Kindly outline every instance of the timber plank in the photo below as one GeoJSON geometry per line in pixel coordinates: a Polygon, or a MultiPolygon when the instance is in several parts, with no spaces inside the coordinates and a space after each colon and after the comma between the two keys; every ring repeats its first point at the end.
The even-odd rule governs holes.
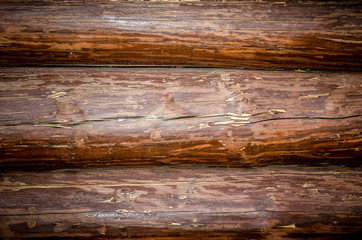
{"type": "Polygon", "coordinates": [[[74,169],[45,172],[8,172],[0,174],[0,237],[20,238],[83,237],[133,238],[150,239],[160,237],[160,239],[192,239],[192,236],[221,239],[246,239],[254,237],[258,239],[271,239],[280,238],[284,239],[309,237],[313,238],[338,239],[356,236],[360,233],[362,224],[361,212],[362,208],[361,196],[362,192],[360,168],[335,167],[297,167],[223,168],[141,168],[78,170],[74,169]]]}
{"type": "Polygon", "coordinates": [[[79,0],[65,1],[43,0],[30,1],[0,1],[0,65],[50,65],[59,64],[74,65],[78,64],[95,65],[188,66],[228,67],[262,69],[290,69],[361,70],[362,48],[361,38],[362,8],[360,1],[207,1],[144,1],[140,0],[122,1],[89,1],[79,0]]]}
{"type": "Polygon", "coordinates": [[[1,88],[0,93],[0,166],[4,168],[33,169],[116,166],[163,165],[227,165],[242,166],[288,164],[336,164],[359,165],[361,157],[361,140],[362,88],[361,73],[312,73],[208,69],[84,68],[1,68],[0,73],[1,88]]]}

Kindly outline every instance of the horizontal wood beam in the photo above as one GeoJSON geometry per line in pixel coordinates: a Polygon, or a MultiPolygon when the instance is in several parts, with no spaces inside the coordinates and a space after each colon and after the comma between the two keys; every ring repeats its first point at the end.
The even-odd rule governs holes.
{"type": "Polygon", "coordinates": [[[160,69],[62,68],[1,68],[0,73],[0,167],[5,168],[27,169],[118,166],[159,165],[227,165],[242,166],[286,164],[336,164],[359,165],[361,157],[361,132],[362,96],[361,73],[313,73],[203,69],[160,69]]]}
{"type": "Polygon", "coordinates": [[[47,65],[58,64],[123,65],[144,65],[200,66],[266,69],[308,69],[361,70],[362,62],[361,6],[360,1],[274,1],[270,0],[256,1],[144,1],[140,0],[118,1],[89,1],[79,0],[65,1],[43,0],[30,0],[26,1],[0,1],[0,65],[47,65]]]}
{"type": "Polygon", "coordinates": [[[78,170],[61,170],[46,172],[8,172],[0,174],[0,235],[5,238],[10,237],[46,238],[59,237],[107,237],[152,239],[152,237],[183,239],[190,239],[194,236],[224,239],[229,237],[241,239],[260,238],[267,239],[303,237],[325,239],[357,236],[362,226],[361,210],[362,174],[360,168],[333,167],[300,167],[296,168],[276,167],[262,167],[258,168],[141,168],[78,170]]]}

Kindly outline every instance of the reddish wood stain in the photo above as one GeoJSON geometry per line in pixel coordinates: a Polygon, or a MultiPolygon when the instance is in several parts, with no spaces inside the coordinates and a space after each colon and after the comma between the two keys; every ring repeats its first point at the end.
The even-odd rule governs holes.
{"type": "Polygon", "coordinates": [[[361,168],[329,167],[301,167],[297,168],[275,167],[260,167],[258,168],[142,168],[79,170],[60,170],[48,172],[9,172],[0,174],[0,236],[5,237],[26,237],[30,238],[77,237],[91,238],[95,237],[149,239],[192,239],[192,237],[203,237],[211,239],[293,239],[297,238],[338,239],[357,236],[362,226],[361,215],[362,206],[361,201],[361,168]]]}
{"type": "Polygon", "coordinates": [[[309,73],[205,69],[121,69],[99,68],[2,68],[0,72],[1,85],[0,96],[0,128],[1,132],[0,165],[7,168],[52,168],[155,165],[229,165],[244,166],[270,164],[345,164],[359,165],[361,157],[361,73],[309,73]]]}
{"type": "Polygon", "coordinates": [[[287,1],[277,2],[269,0],[255,1],[144,1],[137,0],[125,1],[60,1],[48,0],[36,1],[0,1],[0,64],[12,65],[83,64],[145,65],[150,66],[159,65],[229,67],[263,69],[308,69],[361,70],[362,49],[361,34],[361,1],[287,1]]]}

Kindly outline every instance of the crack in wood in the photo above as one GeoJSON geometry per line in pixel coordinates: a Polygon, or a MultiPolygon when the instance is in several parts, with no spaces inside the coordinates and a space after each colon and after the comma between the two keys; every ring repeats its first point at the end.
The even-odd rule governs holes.
{"type": "MultiPolygon", "coordinates": [[[[221,114],[199,115],[189,115],[169,118],[153,116],[126,116],[106,118],[86,120],[77,122],[70,123],[50,122],[32,122],[24,123],[4,124],[0,124],[0,126],[4,127],[19,126],[29,125],[45,127],[63,128],[67,128],[80,125],[91,123],[105,122],[114,121],[122,121],[132,119],[151,119],[163,121],[172,121],[186,119],[203,118],[224,117],[235,118],[235,120],[239,120],[236,118],[240,118],[240,120],[245,120],[250,118],[253,116],[262,115],[260,114],[271,113],[269,112],[262,112],[264,113],[251,114],[247,114],[251,117],[246,117],[242,115],[232,114],[234,113],[221,114]]],[[[275,118],[270,118],[252,122],[243,122],[243,125],[255,124],[263,122],[282,120],[340,120],[354,118],[362,117],[362,114],[355,115],[340,117],[318,117],[320,116],[314,117],[310,116],[300,117],[275,118]]]]}
{"type": "MultiPolygon", "coordinates": [[[[181,214],[196,214],[203,215],[203,214],[207,215],[211,214],[213,215],[228,214],[232,214],[239,215],[237,214],[260,213],[295,213],[308,215],[313,214],[325,215],[336,214],[346,214],[345,210],[340,212],[336,211],[323,211],[317,210],[305,212],[306,211],[295,211],[273,210],[251,210],[249,211],[226,211],[214,212],[216,211],[209,212],[187,211],[175,211],[171,212],[161,211],[154,211],[151,213],[160,215],[165,214],[169,215],[172,214],[176,215],[181,214]]],[[[0,214],[1,217],[12,216],[27,216],[32,215],[37,216],[56,215],[60,215],[67,214],[65,215],[80,214],[93,214],[90,216],[99,217],[99,214],[116,214],[118,218],[122,214],[115,211],[74,211],[72,212],[59,212],[37,213],[11,214],[0,214]],[[95,213],[98,216],[93,216],[95,213]]],[[[141,215],[145,215],[145,211],[129,211],[128,214],[141,215]]]]}

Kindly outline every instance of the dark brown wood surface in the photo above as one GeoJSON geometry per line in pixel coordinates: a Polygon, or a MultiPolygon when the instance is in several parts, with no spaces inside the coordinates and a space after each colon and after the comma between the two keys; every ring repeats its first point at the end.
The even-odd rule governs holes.
{"type": "Polygon", "coordinates": [[[35,0],[21,1],[0,1],[0,65],[11,65],[89,64],[94,65],[149,65],[206,66],[269,69],[317,69],[362,70],[362,6],[360,1],[273,1],[269,0],[257,1],[152,1],[132,0],[128,1],[106,0],[97,1],[83,0],[60,1],[50,0],[35,0]]]}
{"type": "Polygon", "coordinates": [[[361,231],[362,223],[362,173],[360,168],[332,167],[297,168],[275,167],[262,167],[258,168],[139,168],[81,170],[61,170],[46,172],[9,172],[0,174],[0,237],[26,237],[30,238],[55,237],[109,237],[150,239],[156,237],[179,239],[191,239],[196,236],[220,239],[259,239],[302,238],[331,239],[355,236],[361,231]]]}
{"type": "Polygon", "coordinates": [[[69,68],[1,68],[0,73],[0,166],[4,168],[56,168],[114,166],[163,165],[234,165],[238,166],[272,164],[360,164],[362,144],[361,132],[362,96],[362,73],[312,73],[207,69],[165,69],[69,68]]]}

